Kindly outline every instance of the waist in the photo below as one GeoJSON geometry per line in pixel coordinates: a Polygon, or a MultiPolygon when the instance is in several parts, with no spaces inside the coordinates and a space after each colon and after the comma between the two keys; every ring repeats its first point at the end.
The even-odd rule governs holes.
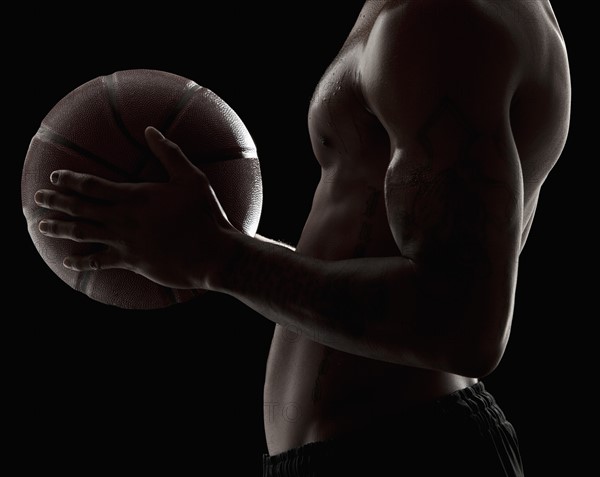
{"type": "MultiPolygon", "coordinates": [[[[276,365],[268,367],[265,386],[264,405],[265,428],[268,447],[271,454],[279,453],[315,441],[324,440],[400,416],[423,404],[431,402],[474,384],[476,380],[450,374],[396,365],[353,356],[331,350],[327,352],[311,348],[300,356],[293,352],[290,360],[277,360],[276,365]]],[[[294,348],[288,344],[287,349],[294,348]]]]}
{"type": "MultiPolygon", "coordinates": [[[[348,456],[348,450],[353,448],[360,449],[379,447],[390,441],[390,435],[397,441],[412,439],[432,433],[435,427],[439,428],[451,421],[453,422],[476,414],[487,413],[497,406],[495,400],[486,390],[482,381],[473,385],[428,402],[416,403],[411,406],[405,406],[384,418],[372,421],[368,424],[346,432],[341,432],[327,438],[315,439],[279,453],[271,453],[263,457],[265,465],[274,466],[282,462],[293,460],[312,460],[309,456],[332,455],[342,451],[348,456]]],[[[503,420],[505,416],[501,415],[498,419],[503,420]]]]}
{"type": "Polygon", "coordinates": [[[493,398],[481,382],[427,403],[422,403],[383,422],[375,423],[359,430],[322,441],[309,443],[276,455],[264,455],[263,460],[263,475],[267,477],[285,477],[333,475],[389,475],[394,468],[394,474],[421,475],[499,475],[522,476],[522,469],[514,430],[493,398]]]}

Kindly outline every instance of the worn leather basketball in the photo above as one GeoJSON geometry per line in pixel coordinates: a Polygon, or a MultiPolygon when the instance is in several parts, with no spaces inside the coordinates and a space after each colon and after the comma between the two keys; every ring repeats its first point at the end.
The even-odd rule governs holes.
{"type": "Polygon", "coordinates": [[[178,144],[190,160],[206,174],[231,223],[239,230],[253,236],[258,226],[262,203],[262,186],[259,162],[255,145],[247,129],[237,114],[216,94],[190,80],[168,72],[149,70],[127,70],[94,79],[82,85],[60,100],[43,120],[27,151],[22,178],[22,205],[30,236],[43,259],[62,280],[73,288],[100,302],[124,308],[141,309],[159,308],[186,301],[200,294],[203,290],[183,290],[166,288],[127,270],[72,271],[61,265],[65,256],[94,253],[101,246],[46,237],[39,232],[38,225],[42,219],[65,218],[64,214],[41,208],[34,203],[34,194],[39,189],[57,189],[48,179],[53,170],[64,169],[93,174],[113,181],[126,182],[165,181],[166,174],[159,160],[150,153],[144,138],[144,131],[147,126],[155,126],[168,138],[178,144]]]}

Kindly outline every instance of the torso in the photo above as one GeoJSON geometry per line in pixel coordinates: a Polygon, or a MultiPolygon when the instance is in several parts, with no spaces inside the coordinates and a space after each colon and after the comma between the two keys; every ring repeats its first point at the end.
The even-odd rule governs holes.
{"type": "MultiPolygon", "coordinates": [[[[371,28],[378,16],[403,5],[404,1],[367,1],[347,41],[316,87],[309,111],[309,128],[314,152],[322,168],[322,177],[316,191],[312,209],[297,247],[297,253],[332,260],[364,256],[392,256],[400,254],[388,226],[383,194],[384,177],[390,160],[390,145],[387,133],[374,115],[370,113],[362,98],[356,69],[371,28]]],[[[383,420],[413,403],[434,399],[475,383],[474,379],[441,372],[407,367],[363,358],[331,349],[295,332],[276,325],[267,367],[264,396],[265,426],[268,448],[271,455],[311,442],[326,439],[383,420]]],[[[568,119],[568,64],[558,26],[548,1],[530,2],[513,0],[502,3],[506,21],[515,23],[515,39],[531,56],[511,105],[511,123],[523,170],[525,204],[523,228],[523,244],[531,226],[541,184],[556,161],[564,144],[568,119]]]]}

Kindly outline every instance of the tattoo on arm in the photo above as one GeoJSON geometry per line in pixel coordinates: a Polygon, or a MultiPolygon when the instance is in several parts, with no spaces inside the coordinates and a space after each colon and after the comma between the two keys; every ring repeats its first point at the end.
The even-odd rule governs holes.
{"type": "Polygon", "coordinates": [[[402,234],[402,242],[415,252],[414,258],[424,266],[447,273],[452,273],[459,279],[490,274],[490,258],[485,246],[488,239],[488,224],[498,218],[498,214],[492,210],[484,197],[490,193],[485,190],[495,190],[494,194],[502,193],[506,198],[514,195],[503,182],[488,176],[484,171],[486,158],[478,157],[475,150],[483,139],[482,135],[475,130],[464,113],[451,100],[445,99],[431,115],[419,133],[419,144],[425,152],[425,164],[417,165],[407,172],[387,183],[388,192],[398,196],[393,204],[402,234]]]}
{"type": "Polygon", "coordinates": [[[405,163],[400,165],[397,173],[386,181],[387,205],[399,232],[401,253],[419,263],[419,269],[427,273],[428,283],[417,286],[424,295],[418,301],[429,309],[433,306],[439,312],[443,312],[446,300],[456,300],[461,292],[473,290],[472,285],[494,273],[489,245],[492,234],[499,230],[510,229],[509,225],[498,226],[499,221],[511,221],[517,195],[503,179],[504,173],[491,172],[498,167],[494,162],[499,157],[508,157],[496,139],[478,132],[458,106],[446,98],[432,113],[419,132],[418,143],[423,153],[419,155],[421,164],[407,157],[405,163]],[[495,157],[481,157],[478,150],[483,142],[493,144],[495,157]],[[436,297],[445,296],[443,301],[433,305],[427,291],[433,285],[436,291],[436,297]]]}

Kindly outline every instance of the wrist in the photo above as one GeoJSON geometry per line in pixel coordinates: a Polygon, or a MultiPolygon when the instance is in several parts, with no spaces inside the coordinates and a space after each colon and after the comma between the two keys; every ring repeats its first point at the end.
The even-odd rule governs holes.
{"type": "Polygon", "coordinates": [[[218,252],[215,257],[214,265],[209,268],[206,277],[206,286],[207,290],[223,292],[227,291],[226,285],[230,278],[236,267],[236,263],[243,252],[243,249],[248,246],[247,241],[252,239],[239,231],[232,229],[224,232],[219,243],[218,252]]]}

